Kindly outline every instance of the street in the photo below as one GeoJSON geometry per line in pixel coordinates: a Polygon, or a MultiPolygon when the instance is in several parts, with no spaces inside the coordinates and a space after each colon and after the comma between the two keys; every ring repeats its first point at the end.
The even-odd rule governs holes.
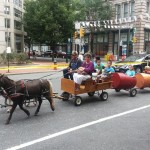
{"type": "MultiPolygon", "coordinates": [[[[55,99],[55,111],[53,112],[50,108],[49,102],[45,100],[43,102],[38,116],[34,116],[34,112],[37,106],[32,105],[27,108],[31,112],[31,117],[27,118],[25,114],[18,106],[14,113],[10,124],[6,125],[4,124],[8,116],[5,108],[0,108],[0,144],[1,142],[0,150],[9,149],[13,150],[17,149],[30,150],[43,150],[47,149],[56,150],[149,150],[150,144],[150,119],[149,115],[150,111],[150,101],[149,97],[150,89],[147,89],[142,90],[138,90],[136,97],[130,97],[128,92],[123,90],[117,94],[113,89],[106,90],[109,95],[108,101],[100,101],[97,95],[90,97],[85,94],[82,95],[83,99],[83,104],[78,107],[74,106],[73,101],[65,101],[55,99]]],[[[27,74],[17,75],[11,75],[8,77],[14,80],[25,79],[35,79],[40,78],[46,76],[48,76],[44,78],[51,79],[53,86],[54,92],[62,93],[61,88],[61,82],[62,72],[48,72],[46,73],[27,74]],[[50,76],[46,75],[54,74],[50,76]]],[[[4,99],[0,97],[1,104],[4,99]]]]}

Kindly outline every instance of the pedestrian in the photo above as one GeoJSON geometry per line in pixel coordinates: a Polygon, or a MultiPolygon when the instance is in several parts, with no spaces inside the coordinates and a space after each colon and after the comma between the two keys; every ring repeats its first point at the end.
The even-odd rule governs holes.
{"type": "Polygon", "coordinates": [[[80,52],[78,57],[82,62],[83,60],[83,56],[82,52],[80,52]]]}
{"type": "Polygon", "coordinates": [[[81,82],[86,80],[90,78],[91,78],[92,73],[94,70],[94,65],[92,61],[91,60],[91,54],[89,53],[85,53],[84,58],[85,61],[84,62],[80,68],[79,66],[79,70],[78,68],[77,73],[74,73],[73,78],[73,79],[75,83],[75,90],[79,90],[80,86],[81,83],[83,83],[81,82]]]}
{"type": "Polygon", "coordinates": [[[63,70],[63,74],[64,78],[70,79],[73,80],[73,73],[76,72],[79,67],[81,67],[82,63],[82,62],[78,57],[78,52],[77,51],[73,51],[71,56],[71,60],[68,67],[67,68],[63,70]]]}
{"type": "Polygon", "coordinates": [[[33,57],[33,59],[36,59],[36,55],[34,50],[32,53],[33,57]]]}
{"type": "Polygon", "coordinates": [[[131,77],[135,76],[135,74],[134,67],[131,65],[127,66],[129,67],[129,71],[128,69],[125,74],[131,77]]]}

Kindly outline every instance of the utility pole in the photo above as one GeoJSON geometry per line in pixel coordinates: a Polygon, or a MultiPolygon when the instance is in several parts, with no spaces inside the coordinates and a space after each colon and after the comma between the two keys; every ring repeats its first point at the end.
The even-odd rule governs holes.
{"type": "Polygon", "coordinates": [[[120,41],[121,43],[120,38],[121,30],[121,26],[119,24],[119,29],[118,33],[119,31],[118,36],[118,48],[117,59],[119,62],[119,57],[120,45],[120,41]]]}

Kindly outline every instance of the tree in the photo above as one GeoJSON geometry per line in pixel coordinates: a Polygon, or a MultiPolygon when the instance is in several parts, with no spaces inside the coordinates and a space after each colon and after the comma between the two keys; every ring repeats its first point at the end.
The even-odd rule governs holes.
{"type": "Polygon", "coordinates": [[[30,37],[32,38],[35,43],[41,43],[39,44],[45,43],[50,46],[54,48],[57,44],[58,43],[66,43],[69,36],[70,37],[71,37],[74,30],[74,22],[75,18],[74,7],[72,1],[73,0],[33,0],[26,0],[25,3],[24,8],[25,10],[23,22],[24,22],[25,30],[30,37]]]}

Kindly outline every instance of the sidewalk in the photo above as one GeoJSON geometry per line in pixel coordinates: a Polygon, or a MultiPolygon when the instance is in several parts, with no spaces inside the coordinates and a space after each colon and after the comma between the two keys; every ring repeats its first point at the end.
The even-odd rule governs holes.
{"type": "MultiPolygon", "coordinates": [[[[57,66],[56,64],[55,66],[53,62],[45,61],[35,60],[35,61],[31,59],[32,61],[32,63],[30,64],[24,64],[16,65],[18,64],[13,65],[15,64],[10,64],[9,69],[9,73],[8,71],[8,67],[7,65],[3,66],[0,66],[0,73],[3,74],[8,74],[6,75],[13,74],[23,74],[28,73],[26,74],[33,73],[47,72],[54,71],[59,71],[67,67],[69,63],[64,62],[66,61],[61,62],[57,62],[57,66]]],[[[106,62],[103,57],[102,59],[101,59],[104,64],[106,64],[106,62]]]]}
{"type": "Polygon", "coordinates": [[[68,63],[64,62],[58,62],[57,65],[54,65],[54,63],[50,62],[35,61],[34,63],[34,61],[30,64],[15,65],[11,65],[11,63],[9,67],[9,71],[8,73],[8,68],[7,64],[6,66],[1,66],[0,69],[0,73],[3,74],[17,74],[32,73],[37,73],[44,72],[53,71],[57,71],[67,67],[68,65],[68,63]]]}

